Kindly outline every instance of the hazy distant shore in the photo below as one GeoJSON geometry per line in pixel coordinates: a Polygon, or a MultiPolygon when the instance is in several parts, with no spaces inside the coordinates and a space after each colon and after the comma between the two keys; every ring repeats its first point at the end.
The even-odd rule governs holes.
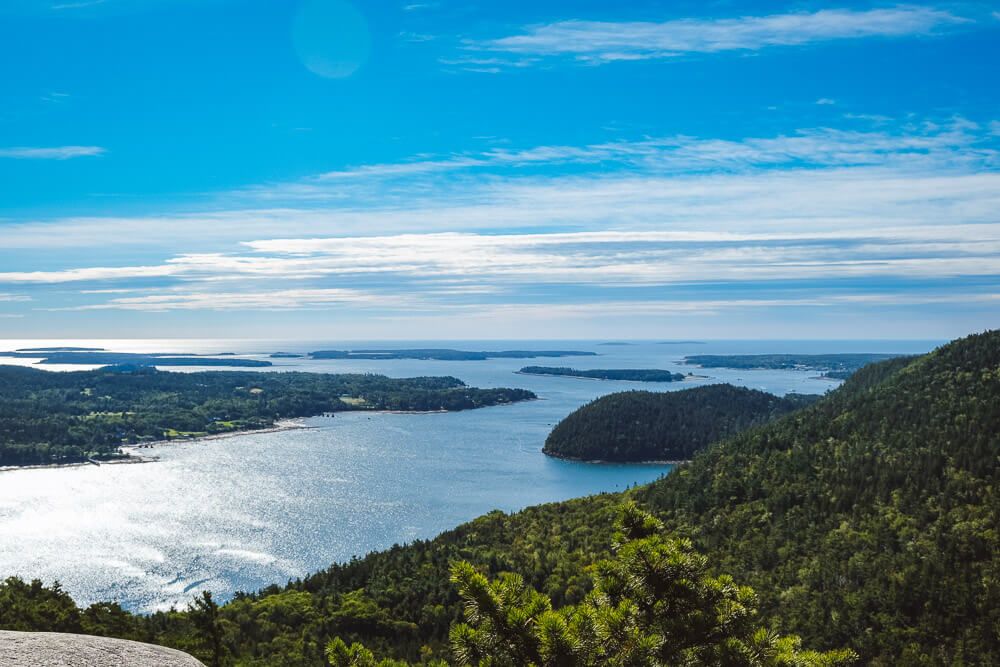
{"type": "MultiPolygon", "coordinates": [[[[529,376],[564,378],[583,380],[591,380],[603,382],[635,382],[647,384],[670,384],[671,382],[664,381],[650,380],[623,379],[611,378],[592,377],[580,375],[545,373],[534,373],[519,371],[514,371],[514,374],[529,376]]],[[[673,382],[683,382],[691,380],[704,379],[710,379],[710,376],[698,375],[691,374],[683,376],[683,379],[674,381],[673,382]]]]}

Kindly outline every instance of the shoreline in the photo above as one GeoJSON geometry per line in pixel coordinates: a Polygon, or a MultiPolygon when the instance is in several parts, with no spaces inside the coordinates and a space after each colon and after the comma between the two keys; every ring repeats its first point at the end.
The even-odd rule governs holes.
{"type": "Polygon", "coordinates": [[[127,465],[158,462],[159,457],[151,457],[136,455],[128,455],[120,458],[97,461],[78,461],[63,463],[52,463],[32,464],[8,466],[0,466],[0,473],[10,472],[22,470],[34,470],[68,468],[91,466],[100,467],[106,465],[127,465]]]}
{"type": "MultiPolygon", "coordinates": [[[[67,468],[87,466],[119,465],[153,463],[161,461],[159,456],[139,454],[136,450],[147,449],[168,445],[194,443],[218,440],[254,434],[274,433],[302,429],[313,429],[321,427],[304,424],[305,420],[324,416],[321,414],[277,421],[273,426],[257,429],[241,429],[193,437],[181,437],[169,439],[154,440],[142,443],[123,445],[119,448],[125,456],[103,461],[78,461],[63,463],[48,463],[4,466],[0,466],[0,473],[22,470],[33,470],[67,468]]],[[[338,414],[364,413],[373,414],[421,415],[444,414],[463,410],[442,410],[424,411],[390,410],[346,410],[333,413],[338,414]]],[[[485,407],[494,407],[542,399],[537,398],[485,407]]]]}
{"type": "Polygon", "coordinates": [[[632,461],[620,461],[597,459],[586,459],[573,457],[547,452],[543,448],[542,453],[546,456],[558,460],[580,463],[607,465],[665,465],[680,466],[691,462],[689,460],[654,460],[632,461]]]}
{"type": "Polygon", "coordinates": [[[94,465],[98,467],[105,465],[127,465],[160,462],[160,456],[139,454],[137,450],[175,444],[192,443],[222,439],[258,433],[269,433],[280,432],[289,430],[315,428],[301,423],[302,418],[291,420],[282,420],[273,426],[260,429],[243,429],[188,438],[182,437],[167,439],[156,440],[138,444],[121,445],[120,449],[125,456],[118,458],[101,461],[78,461],[63,463],[50,463],[9,466],[0,466],[0,473],[21,470],[28,470],[70,468],[94,465]]]}
{"type": "MultiPolygon", "coordinates": [[[[136,450],[166,445],[218,440],[253,434],[261,434],[281,432],[291,430],[317,428],[313,426],[305,425],[302,421],[308,418],[296,418],[277,422],[272,426],[259,429],[242,429],[193,437],[182,437],[150,441],[146,443],[122,446],[121,450],[129,456],[141,457],[142,455],[133,453],[136,450]]],[[[153,461],[159,460],[156,456],[153,461]]]]}

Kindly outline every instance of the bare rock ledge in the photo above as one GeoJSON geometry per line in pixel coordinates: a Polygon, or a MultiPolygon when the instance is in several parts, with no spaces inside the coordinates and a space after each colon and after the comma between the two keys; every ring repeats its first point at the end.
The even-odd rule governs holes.
{"type": "Polygon", "coordinates": [[[0,667],[204,667],[203,663],[183,652],[159,646],[117,639],[62,633],[40,633],[0,631],[0,667]]]}

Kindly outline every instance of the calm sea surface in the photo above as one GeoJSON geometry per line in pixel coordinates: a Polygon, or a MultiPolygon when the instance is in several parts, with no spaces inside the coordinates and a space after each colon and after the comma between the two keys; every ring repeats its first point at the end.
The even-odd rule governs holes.
{"type": "MultiPolygon", "coordinates": [[[[60,581],[80,603],[114,599],[130,609],[147,611],[185,604],[202,589],[209,589],[221,597],[298,577],[336,562],[418,538],[426,538],[496,508],[510,512],[533,504],[622,489],[656,479],[671,469],[665,465],[596,465],[553,460],[540,453],[546,435],[557,422],[575,408],[605,393],[633,389],[675,390],[706,383],[729,382],[778,393],[823,393],[837,385],[810,372],[700,370],[678,364],[685,354],[720,353],[925,352],[934,342],[798,342],[792,341],[606,345],[576,342],[453,342],[411,344],[474,350],[513,349],[571,349],[597,351],[600,357],[442,362],[409,360],[362,361],[278,359],[273,369],[327,372],[377,372],[392,376],[453,375],[474,386],[514,386],[534,390],[542,400],[458,413],[420,415],[355,413],[305,420],[311,428],[160,446],[147,452],[161,457],[160,463],[0,471],[0,575],[60,581]],[[710,378],[665,385],[517,375],[516,370],[530,364],[599,368],[653,367],[697,372],[710,378]]],[[[264,358],[273,351],[298,352],[356,347],[405,347],[409,344],[248,341],[0,341],[0,350],[57,345],[104,347],[118,351],[229,352],[264,358]]],[[[2,358],[0,363],[27,363],[2,358]]]]}

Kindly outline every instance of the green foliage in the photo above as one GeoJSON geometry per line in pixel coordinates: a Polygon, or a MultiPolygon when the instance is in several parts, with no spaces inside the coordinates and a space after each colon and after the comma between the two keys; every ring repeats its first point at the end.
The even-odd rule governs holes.
{"type": "Polygon", "coordinates": [[[630,391],[603,396],[578,409],[562,420],[548,436],[543,451],[547,454],[563,458],[622,462],[660,460],[687,460],[702,448],[725,437],[767,422],[807,405],[819,397],[790,394],[783,398],[765,392],[724,384],[718,384],[671,392],[630,391]]]}
{"type": "Polygon", "coordinates": [[[326,648],[326,656],[332,667],[408,667],[409,663],[388,658],[379,660],[374,657],[373,653],[359,643],[354,643],[349,646],[338,637],[331,641],[326,648]]]}
{"type": "Polygon", "coordinates": [[[517,389],[475,389],[452,377],[423,377],[400,379],[368,374],[282,373],[239,371],[188,373],[161,372],[150,368],[109,368],[84,372],[56,373],[20,367],[0,366],[0,466],[70,462],[118,457],[121,445],[202,434],[269,427],[279,419],[311,416],[327,412],[366,409],[426,411],[467,409],[535,398],[531,392],[517,389]]]}
{"type": "Polygon", "coordinates": [[[38,580],[27,583],[17,578],[8,578],[0,584],[0,629],[22,631],[80,632],[82,628],[80,611],[68,593],[62,590],[58,581],[50,587],[46,587],[38,580]]]}
{"type": "Polygon", "coordinates": [[[224,654],[222,641],[223,627],[220,617],[218,604],[213,600],[211,592],[205,590],[200,597],[195,598],[189,608],[189,617],[198,634],[207,646],[207,652],[210,657],[209,667],[222,667],[224,654]]]}
{"type": "Polygon", "coordinates": [[[707,572],[707,559],[694,552],[689,541],[666,537],[659,522],[633,505],[626,505],[618,525],[613,558],[596,564],[596,588],[579,606],[553,610],[550,599],[525,586],[522,577],[507,573],[492,583],[467,562],[454,565],[452,579],[461,592],[467,623],[454,626],[450,635],[457,664],[490,667],[536,666],[540,667],[692,665],[831,666],[852,664],[856,656],[848,650],[821,653],[800,651],[798,638],[783,638],[766,629],[755,627],[755,596],[750,588],[737,586],[729,576],[711,577],[707,572]]]}
{"type": "Polygon", "coordinates": [[[1000,332],[990,332],[951,343],[920,359],[898,359],[863,368],[837,391],[808,408],[763,428],[745,433],[707,450],[671,477],[640,492],[636,496],[663,516],[671,527],[687,532],[725,570],[760,591],[762,612],[778,620],[782,631],[799,634],[818,646],[851,645],[867,664],[999,664],[1000,652],[1000,468],[1000,332]]]}

